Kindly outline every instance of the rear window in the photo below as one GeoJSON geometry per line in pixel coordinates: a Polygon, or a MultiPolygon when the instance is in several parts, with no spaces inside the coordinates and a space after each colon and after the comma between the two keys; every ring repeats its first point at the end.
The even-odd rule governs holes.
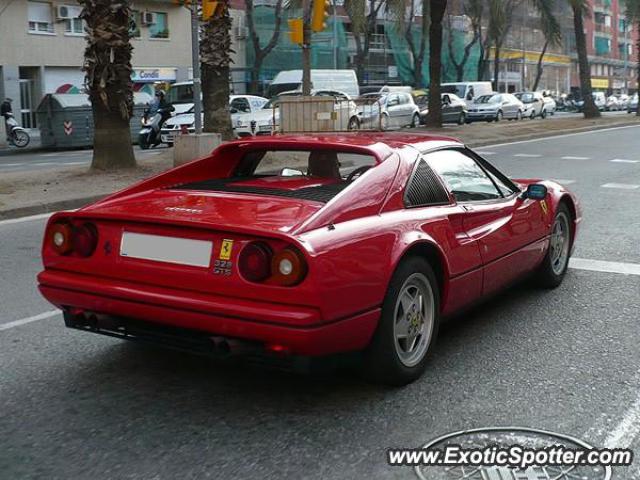
{"type": "Polygon", "coordinates": [[[227,178],[206,180],[182,185],[176,188],[191,190],[201,190],[279,196],[304,199],[322,202],[327,202],[377,163],[374,156],[331,150],[251,150],[244,154],[236,166],[231,176],[227,178]]]}

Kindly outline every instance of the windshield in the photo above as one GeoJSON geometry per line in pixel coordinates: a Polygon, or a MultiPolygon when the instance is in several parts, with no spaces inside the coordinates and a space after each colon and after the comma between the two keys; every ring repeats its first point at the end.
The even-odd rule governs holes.
{"type": "Polygon", "coordinates": [[[172,85],[167,94],[167,100],[173,104],[190,103],[194,102],[193,84],[187,84],[183,85],[172,85]]]}
{"type": "Polygon", "coordinates": [[[449,93],[457,95],[459,97],[464,98],[465,96],[466,90],[466,86],[467,85],[464,84],[460,85],[442,85],[441,88],[441,93],[449,93]]]}
{"type": "Polygon", "coordinates": [[[278,95],[283,92],[299,90],[301,87],[301,83],[297,82],[295,83],[285,83],[271,84],[268,89],[268,96],[273,97],[278,95]]]}
{"type": "Polygon", "coordinates": [[[475,101],[475,103],[484,103],[482,104],[491,103],[498,103],[500,100],[500,95],[485,95],[478,97],[475,101]]]}

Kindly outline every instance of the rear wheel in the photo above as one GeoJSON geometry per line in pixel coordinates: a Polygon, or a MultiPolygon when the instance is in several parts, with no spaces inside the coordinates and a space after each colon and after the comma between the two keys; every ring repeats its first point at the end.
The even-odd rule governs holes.
{"type": "Polygon", "coordinates": [[[410,125],[410,128],[417,128],[420,124],[420,118],[418,113],[415,113],[412,118],[412,121],[410,125]]]}
{"type": "Polygon", "coordinates": [[[26,131],[22,130],[18,130],[13,132],[13,143],[16,147],[23,148],[27,146],[30,142],[30,137],[26,131]]]}
{"type": "Polygon", "coordinates": [[[550,244],[544,259],[537,273],[537,278],[541,286],[548,288],[555,288],[561,284],[568,268],[572,239],[571,220],[571,216],[567,207],[564,203],[559,205],[551,231],[550,244]]]}
{"type": "Polygon", "coordinates": [[[149,142],[148,135],[144,134],[140,134],[139,137],[139,145],[142,150],[145,150],[149,149],[149,142]]]}
{"type": "Polygon", "coordinates": [[[365,372],[368,378],[378,383],[400,386],[415,381],[424,371],[438,332],[439,318],[439,291],[433,270],[426,260],[418,256],[405,259],[398,267],[390,283],[383,303],[380,321],[373,338],[365,353],[365,372]]]}
{"type": "Polygon", "coordinates": [[[457,125],[461,125],[465,124],[466,120],[466,116],[464,112],[461,112],[459,115],[457,123],[459,124],[457,125]]]}
{"type": "Polygon", "coordinates": [[[540,115],[541,119],[546,119],[547,115],[547,114],[546,110],[543,109],[540,115]]]}
{"type": "Polygon", "coordinates": [[[348,126],[348,130],[358,130],[360,127],[360,123],[357,117],[352,117],[349,121],[348,126]]]}

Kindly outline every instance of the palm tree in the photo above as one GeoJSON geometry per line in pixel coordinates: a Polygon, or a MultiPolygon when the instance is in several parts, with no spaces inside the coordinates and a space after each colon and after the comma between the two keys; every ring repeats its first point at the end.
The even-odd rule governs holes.
{"type": "Polygon", "coordinates": [[[277,0],[275,5],[274,14],[275,19],[271,36],[264,47],[261,46],[260,38],[256,29],[254,17],[254,0],[246,0],[246,16],[250,39],[254,50],[254,63],[251,69],[251,89],[252,93],[258,93],[259,85],[259,76],[263,61],[275,47],[280,37],[283,17],[283,0],[277,0]]]}
{"type": "Polygon", "coordinates": [[[79,0],[79,4],[83,7],[81,17],[86,22],[87,44],[84,56],[85,85],[92,105],[94,124],[94,148],[91,169],[103,170],[131,167],[135,167],[136,163],[132,146],[129,122],[133,112],[133,91],[131,58],[133,48],[130,43],[130,27],[132,19],[129,0],[114,2],[106,0],[79,0]]]}
{"type": "Polygon", "coordinates": [[[586,38],[584,31],[584,16],[590,14],[589,9],[588,0],[569,0],[569,4],[573,12],[574,30],[575,32],[579,71],[581,93],[584,100],[583,114],[585,118],[595,118],[600,117],[600,113],[594,102],[592,94],[590,66],[587,53],[586,38]]]}
{"type": "MultiPolygon", "coordinates": [[[[635,21],[637,28],[637,32],[638,32],[636,49],[637,55],[637,82],[636,91],[640,93],[640,0],[625,0],[625,7],[627,19],[631,24],[635,21]]],[[[635,115],[640,116],[640,102],[635,115]]],[[[629,30],[630,26],[627,22],[624,27],[629,30]]],[[[628,48],[626,44],[624,48],[628,48]]]]}
{"type": "Polygon", "coordinates": [[[562,39],[562,32],[561,27],[556,18],[553,8],[555,1],[550,1],[538,0],[535,5],[540,13],[540,25],[545,41],[539,56],[537,65],[536,76],[532,90],[535,91],[537,90],[543,73],[544,57],[549,47],[559,45],[562,39]]]}
{"type": "Polygon", "coordinates": [[[200,55],[204,119],[204,131],[221,133],[223,139],[229,139],[233,136],[229,110],[229,101],[230,89],[229,85],[231,56],[232,51],[230,31],[232,24],[228,1],[218,2],[217,11],[204,24],[201,32],[200,55]]]}
{"type": "Polygon", "coordinates": [[[430,77],[428,107],[429,105],[429,113],[426,122],[427,126],[432,127],[442,127],[442,121],[441,82],[442,58],[442,21],[447,5],[447,0],[430,0],[429,45],[430,52],[429,63],[429,73],[430,77]]]}

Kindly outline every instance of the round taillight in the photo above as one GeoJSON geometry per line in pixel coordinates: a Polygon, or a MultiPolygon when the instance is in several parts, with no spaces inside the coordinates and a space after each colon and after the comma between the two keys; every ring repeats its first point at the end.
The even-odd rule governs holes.
{"type": "Polygon", "coordinates": [[[93,254],[97,246],[98,240],[97,229],[92,223],[85,223],[79,226],[78,226],[73,229],[73,249],[79,256],[88,257],[93,254]]]}
{"type": "Polygon", "coordinates": [[[307,269],[305,260],[302,254],[296,249],[290,247],[284,249],[276,254],[273,258],[271,267],[273,274],[274,281],[282,285],[287,286],[295,285],[301,282],[305,277],[307,269]]]}
{"type": "Polygon", "coordinates": [[[240,274],[247,280],[253,282],[260,282],[265,280],[271,275],[271,261],[272,253],[270,248],[267,244],[260,242],[253,242],[244,247],[239,256],[238,263],[240,274]]]}
{"type": "Polygon", "coordinates": [[[72,226],[67,223],[56,223],[51,227],[50,234],[50,239],[51,245],[56,252],[61,255],[65,255],[71,252],[73,248],[72,238],[73,236],[72,226]]]}

